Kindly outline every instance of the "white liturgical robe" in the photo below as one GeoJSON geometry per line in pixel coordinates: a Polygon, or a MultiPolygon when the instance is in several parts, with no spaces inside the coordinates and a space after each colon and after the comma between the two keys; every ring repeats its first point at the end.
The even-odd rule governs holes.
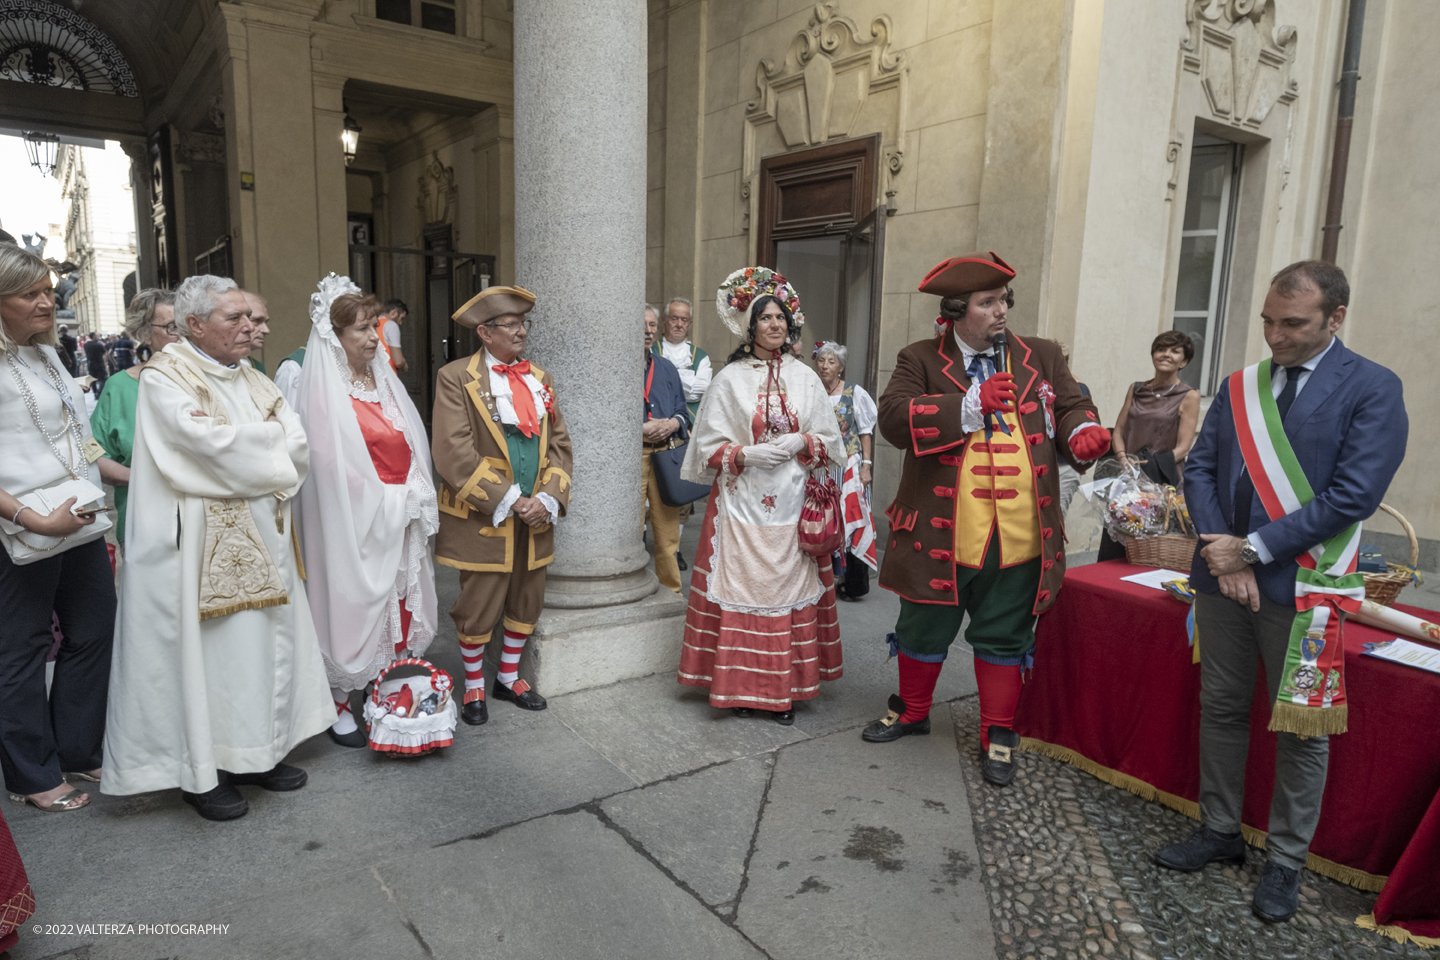
{"type": "Polygon", "coordinates": [[[125,563],[122,573],[104,747],[102,793],[123,795],[176,787],[200,794],[218,785],[218,770],[241,773],[269,771],[300,742],[327,729],[336,716],[294,549],[289,504],[307,474],[309,453],[302,425],[289,404],[280,404],[273,422],[256,406],[240,369],[224,367],[182,342],[164,348],[182,355],[223,405],[229,421],[192,416],[198,402],[163,371],[147,368],[141,378],[132,458],[125,563]],[[206,501],[246,500],[257,534],[277,572],[289,602],[200,619],[200,583],[206,536],[206,501]]]}

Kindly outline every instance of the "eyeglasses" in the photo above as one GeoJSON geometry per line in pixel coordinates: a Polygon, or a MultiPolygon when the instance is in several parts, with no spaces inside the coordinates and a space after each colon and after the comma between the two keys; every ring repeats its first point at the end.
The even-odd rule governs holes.
{"type": "Polygon", "coordinates": [[[502,324],[488,323],[484,325],[497,330],[503,330],[509,332],[513,332],[516,327],[522,327],[528,332],[531,328],[534,320],[527,318],[519,321],[506,324],[502,324]]]}
{"type": "Polygon", "coordinates": [[[178,325],[173,322],[165,325],[156,326],[153,328],[169,336],[178,336],[178,325]]]}

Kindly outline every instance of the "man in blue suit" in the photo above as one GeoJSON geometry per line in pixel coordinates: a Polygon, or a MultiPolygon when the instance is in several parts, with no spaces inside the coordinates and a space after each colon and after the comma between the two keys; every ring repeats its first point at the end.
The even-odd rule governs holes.
{"type": "Polygon", "coordinates": [[[654,539],[656,575],[662,585],[679,594],[682,589],[678,556],[680,517],[681,507],[667,505],[661,498],[659,482],[652,464],[651,453],[669,449],[674,444],[688,439],[691,420],[681,379],[673,363],[652,350],[657,339],[658,311],[648,303],[645,307],[645,361],[642,472],[642,497],[647,503],[644,513],[654,539]]]}
{"type": "MultiPolygon", "coordinates": [[[[1373,515],[1404,456],[1408,432],[1401,383],[1394,373],[1349,350],[1335,335],[1346,316],[1350,287],[1341,269],[1322,261],[1302,261],[1284,268],[1274,277],[1261,314],[1271,355],[1270,385],[1283,431],[1313,492],[1312,500],[1273,521],[1261,501],[1241,449],[1229,380],[1217,393],[1185,467],[1186,503],[1201,537],[1189,580],[1196,592],[1195,623],[1201,649],[1200,804],[1202,825],[1191,837],[1156,853],[1159,865],[1194,872],[1215,861],[1243,863],[1246,851],[1240,820],[1257,658],[1264,662],[1271,704],[1275,703],[1296,617],[1297,557],[1373,515]]],[[[1328,760],[1328,737],[1278,733],[1275,787],[1269,821],[1268,860],[1251,904],[1256,915],[1269,922],[1286,922],[1297,910],[1299,878],[1319,816],[1328,760]]]]}

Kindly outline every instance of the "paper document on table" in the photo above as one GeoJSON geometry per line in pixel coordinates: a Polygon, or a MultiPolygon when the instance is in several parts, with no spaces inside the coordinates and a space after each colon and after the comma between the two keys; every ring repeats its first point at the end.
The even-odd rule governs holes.
{"type": "Polygon", "coordinates": [[[1122,581],[1129,582],[1159,590],[1165,590],[1164,582],[1188,579],[1189,574],[1163,568],[1145,571],[1121,578],[1122,581]]]}
{"type": "Polygon", "coordinates": [[[1368,643],[1364,645],[1364,655],[1383,659],[1435,673],[1440,674],[1440,650],[1400,638],[1378,643],[1368,643]]]}

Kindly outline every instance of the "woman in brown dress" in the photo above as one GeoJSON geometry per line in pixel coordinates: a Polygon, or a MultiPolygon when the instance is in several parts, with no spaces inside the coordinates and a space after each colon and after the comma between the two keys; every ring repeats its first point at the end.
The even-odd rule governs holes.
{"type": "MultiPolygon", "coordinates": [[[[1135,466],[1155,483],[1181,486],[1184,461],[1195,439],[1199,420],[1200,394],[1196,388],[1180,379],[1180,372],[1194,357],[1194,344],[1182,331],[1171,330],[1158,335],[1152,343],[1151,354],[1155,375],[1149,380],[1135,383],[1128,390],[1113,433],[1112,451],[1122,464],[1135,466]]],[[[1105,536],[1101,542],[1098,560],[1117,559],[1124,557],[1124,547],[1105,536]]]]}

